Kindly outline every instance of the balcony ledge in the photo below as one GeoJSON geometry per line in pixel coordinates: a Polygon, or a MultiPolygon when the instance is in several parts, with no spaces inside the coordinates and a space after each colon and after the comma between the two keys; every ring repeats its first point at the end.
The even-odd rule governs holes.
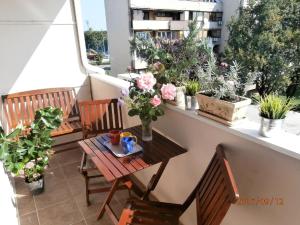
{"type": "MultiPolygon", "coordinates": [[[[240,138],[245,139],[268,148],[270,149],[289,156],[300,160],[300,145],[299,136],[289,133],[283,131],[281,137],[282,138],[267,138],[261,137],[258,133],[259,127],[259,123],[252,122],[246,119],[243,120],[231,127],[228,127],[214,121],[198,115],[194,112],[188,111],[176,106],[166,104],[167,109],[177,112],[186,116],[194,119],[211,126],[222,130],[230,133],[240,138]]],[[[129,87],[129,82],[121,79],[105,75],[91,74],[90,76],[100,81],[108,84],[120,89],[125,89],[129,87]]]]}

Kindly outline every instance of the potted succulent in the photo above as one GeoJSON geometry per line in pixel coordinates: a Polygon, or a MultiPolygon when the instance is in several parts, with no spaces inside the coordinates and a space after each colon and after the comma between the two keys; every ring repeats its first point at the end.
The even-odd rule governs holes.
{"type": "Polygon", "coordinates": [[[195,110],[196,108],[197,101],[196,98],[196,93],[200,91],[200,85],[198,81],[196,80],[188,80],[185,86],[185,109],[188,110],[195,110]]]}
{"type": "Polygon", "coordinates": [[[217,66],[215,57],[213,55],[208,61],[206,67],[201,69],[198,76],[200,81],[203,85],[202,89],[205,90],[196,94],[200,110],[223,120],[231,122],[237,120],[244,118],[248,107],[251,103],[251,99],[237,95],[237,90],[241,84],[238,75],[239,71],[239,67],[237,63],[233,61],[233,65],[229,65],[225,63],[222,63],[218,66],[217,66]]]}
{"type": "Polygon", "coordinates": [[[152,121],[157,121],[158,117],[164,115],[164,112],[162,106],[163,100],[174,100],[176,94],[176,90],[175,86],[169,83],[160,85],[157,86],[156,79],[150,71],[146,73],[142,73],[141,76],[131,81],[131,84],[129,88],[129,92],[123,90],[122,93],[123,97],[120,100],[122,104],[123,100],[128,106],[129,109],[128,114],[130,116],[139,116],[142,126],[142,141],[152,141],[152,121]]]}
{"type": "Polygon", "coordinates": [[[0,160],[2,160],[7,171],[15,175],[24,177],[26,183],[33,194],[38,194],[42,192],[44,188],[44,180],[43,173],[49,162],[49,158],[51,154],[51,149],[53,141],[51,137],[51,131],[60,126],[62,117],[62,110],[55,108],[49,107],[36,111],[35,118],[30,127],[25,127],[19,126],[14,131],[7,135],[6,135],[0,126],[0,160]]]}
{"type": "Polygon", "coordinates": [[[274,95],[269,95],[260,99],[260,107],[259,107],[261,119],[260,132],[261,135],[265,137],[272,137],[277,135],[280,133],[283,122],[286,115],[294,106],[294,104],[292,100],[274,95]]]}

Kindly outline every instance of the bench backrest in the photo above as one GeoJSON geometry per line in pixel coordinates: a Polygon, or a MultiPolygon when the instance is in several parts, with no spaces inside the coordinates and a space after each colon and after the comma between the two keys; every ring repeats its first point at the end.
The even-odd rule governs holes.
{"type": "Polygon", "coordinates": [[[52,88],[48,89],[44,89],[28,91],[10,94],[2,96],[3,107],[7,121],[9,130],[13,130],[19,123],[26,126],[31,124],[34,119],[35,111],[41,108],[49,107],[50,106],[60,108],[63,110],[63,118],[65,121],[74,120],[79,120],[79,112],[77,104],[75,92],[74,88],[52,88]]]}

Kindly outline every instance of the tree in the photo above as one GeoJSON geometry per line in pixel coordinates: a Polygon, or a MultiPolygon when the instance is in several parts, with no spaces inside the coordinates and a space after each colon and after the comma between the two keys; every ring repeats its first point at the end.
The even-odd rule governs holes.
{"type": "Polygon", "coordinates": [[[297,82],[296,78],[299,74],[299,20],[300,16],[299,5],[299,0],[265,0],[255,1],[251,0],[246,8],[240,8],[240,17],[233,18],[228,26],[230,34],[227,47],[225,51],[226,58],[231,61],[236,60],[241,66],[242,73],[246,76],[250,74],[256,76],[255,82],[258,93],[262,96],[275,92],[282,92],[287,91],[289,84],[297,82]]]}
{"type": "Polygon", "coordinates": [[[86,47],[86,49],[92,49],[97,51],[98,52],[101,50],[100,47],[106,44],[107,44],[107,32],[105,31],[95,31],[91,28],[88,28],[90,29],[84,32],[86,47]]]}

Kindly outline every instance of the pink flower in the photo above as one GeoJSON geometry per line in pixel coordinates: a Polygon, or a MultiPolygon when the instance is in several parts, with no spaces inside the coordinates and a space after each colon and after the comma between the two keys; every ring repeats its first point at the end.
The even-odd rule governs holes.
{"type": "Polygon", "coordinates": [[[174,99],[176,96],[176,87],[172,84],[168,83],[170,84],[166,84],[166,86],[164,83],[161,89],[162,97],[164,99],[170,100],[174,100],[174,99]]]}
{"type": "Polygon", "coordinates": [[[157,96],[159,95],[155,95],[150,101],[151,104],[155,107],[159,106],[161,103],[161,99],[157,96]]]}
{"type": "Polygon", "coordinates": [[[156,84],[156,80],[153,75],[153,74],[149,72],[147,73],[142,74],[138,79],[137,77],[137,85],[141,90],[148,91],[152,90],[154,85],[156,84]]]}

